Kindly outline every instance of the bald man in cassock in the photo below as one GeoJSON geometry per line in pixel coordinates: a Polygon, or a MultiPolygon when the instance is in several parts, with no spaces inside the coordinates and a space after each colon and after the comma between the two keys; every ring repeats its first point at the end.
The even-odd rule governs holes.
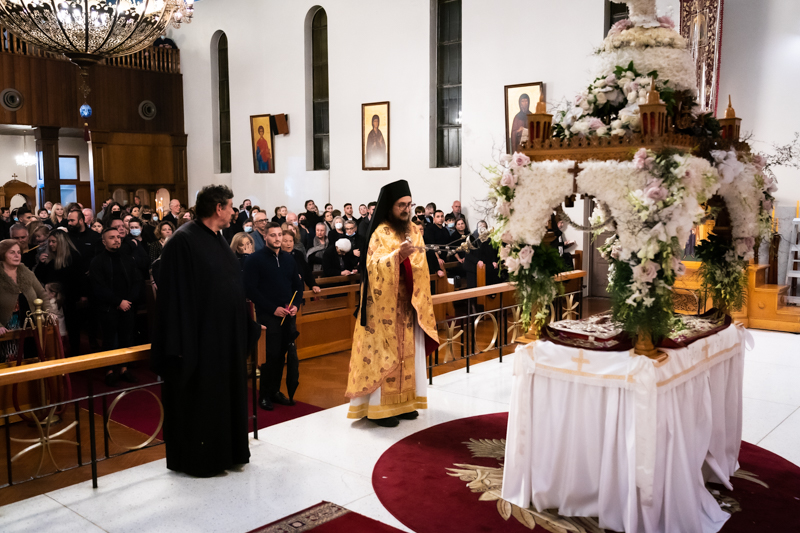
{"type": "Polygon", "coordinates": [[[405,179],[383,186],[368,230],[361,256],[362,297],[355,329],[346,394],[350,401],[348,418],[355,419],[366,417],[379,426],[394,427],[402,420],[417,419],[419,409],[427,409],[426,355],[436,348],[437,333],[430,291],[430,284],[423,237],[418,227],[410,222],[413,205],[409,186],[405,179]]]}

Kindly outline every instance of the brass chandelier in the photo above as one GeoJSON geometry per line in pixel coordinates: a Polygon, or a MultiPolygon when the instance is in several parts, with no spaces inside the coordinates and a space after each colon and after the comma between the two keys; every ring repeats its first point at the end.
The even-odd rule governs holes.
{"type": "Polygon", "coordinates": [[[51,52],[63,54],[83,69],[105,58],[127,55],[137,52],[151,45],[170,23],[177,28],[182,23],[190,23],[193,13],[193,0],[0,0],[0,20],[10,31],[31,44],[51,52]]]}

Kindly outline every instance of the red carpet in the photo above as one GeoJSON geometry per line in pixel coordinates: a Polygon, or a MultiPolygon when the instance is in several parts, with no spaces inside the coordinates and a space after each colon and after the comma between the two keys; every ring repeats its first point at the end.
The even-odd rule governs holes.
{"type": "Polygon", "coordinates": [[[321,502],[321,503],[262,527],[253,530],[248,533],[281,533],[314,531],[318,533],[397,533],[398,529],[346,509],[330,502],[321,502]]]}
{"type": "MultiPolygon", "coordinates": [[[[115,406],[110,419],[147,435],[152,435],[157,428],[160,415],[159,405],[149,392],[137,391],[128,394],[115,406]]],[[[99,394],[144,383],[156,382],[157,376],[146,368],[132,368],[130,371],[136,376],[137,384],[121,382],[114,388],[109,388],[103,381],[105,370],[94,370],[72,374],[72,383],[73,399],[88,396],[88,380],[93,380],[93,394],[99,394]]],[[[290,407],[277,405],[271,412],[258,409],[258,428],[261,429],[323,410],[322,408],[297,401],[295,406],[290,407]]],[[[145,388],[161,399],[160,385],[145,388]]],[[[102,414],[102,404],[100,399],[95,399],[95,413],[102,414]]],[[[252,416],[252,400],[248,388],[248,416],[252,416]]],[[[116,396],[107,396],[108,408],[116,396]]],[[[81,404],[84,409],[88,408],[88,401],[81,404]]],[[[162,439],[161,431],[156,438],[162,439]]]]}
{"type": "MultiPolygon", "coordinates": [[[[516,518],[520,511],[501,501],[479,501],[480,494],[472,492],[465,481],[447,474],[455,463],[485,466],[489,474],[500,466],[497,459],[490,457],[475,457],[464,443],[474,439],[505,439],[508,413],[497,413],[456,420],[421,431],[401,440],[384,453],[375,466],[372,479],[374,489],[382,504],[402,523],[417,533],[526,532],[531,531],[516,518]],[[501,508],[509,518],[505,521],[500,513],[501,508]]],[[[741,511],[734,512],[721,532],[727,533],[800,532],[800,468],[776,455],[743,441],[739,460],[741,470],[753,473],[770,488],[745,479],[735,478],[731,481],[735,490],[730,492],[719,486],[712,486],[724,496],[736,501],[725,500],[734,508],[741,507],[741,511]]],[[[489,448],[500,443],[486,443],[489,448]]]]}

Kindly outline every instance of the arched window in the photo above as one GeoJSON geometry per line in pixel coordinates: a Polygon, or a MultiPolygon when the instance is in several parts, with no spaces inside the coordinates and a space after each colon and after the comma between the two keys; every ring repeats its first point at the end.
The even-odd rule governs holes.
{"type": "Polygon", "coordinates": [[[313,166],[314,170],[330,169],[329,130],[329,99],[328,64],[327,14],[323,8],[318,8],[314,14],[311,26],[311,56],[313,85],[312,96],[313,130],[313,166]]]}
{"type": "Polygon", "coordinates": [[[214,147],[214,169],[216,173],[231,173],[231,138],[230,115],[230,97],[228,59],[228,42],[226,34],[219,30],[212,39],[211,48],[212,70],[212,105],[214,118],[212,127],[214,147]]]}

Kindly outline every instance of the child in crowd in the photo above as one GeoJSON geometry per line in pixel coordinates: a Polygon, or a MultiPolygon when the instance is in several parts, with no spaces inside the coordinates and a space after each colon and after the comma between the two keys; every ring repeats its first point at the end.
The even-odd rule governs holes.
{"type": "Polygon", "coordinates": [[[51,305],[51,313],[57,317],[60,334],[62,338],[67,336],[67,331],[65,323],[63,308],[64,298],[61,285],[58,283],[49,283],[45,285],[45,290],[51,305]]]}

